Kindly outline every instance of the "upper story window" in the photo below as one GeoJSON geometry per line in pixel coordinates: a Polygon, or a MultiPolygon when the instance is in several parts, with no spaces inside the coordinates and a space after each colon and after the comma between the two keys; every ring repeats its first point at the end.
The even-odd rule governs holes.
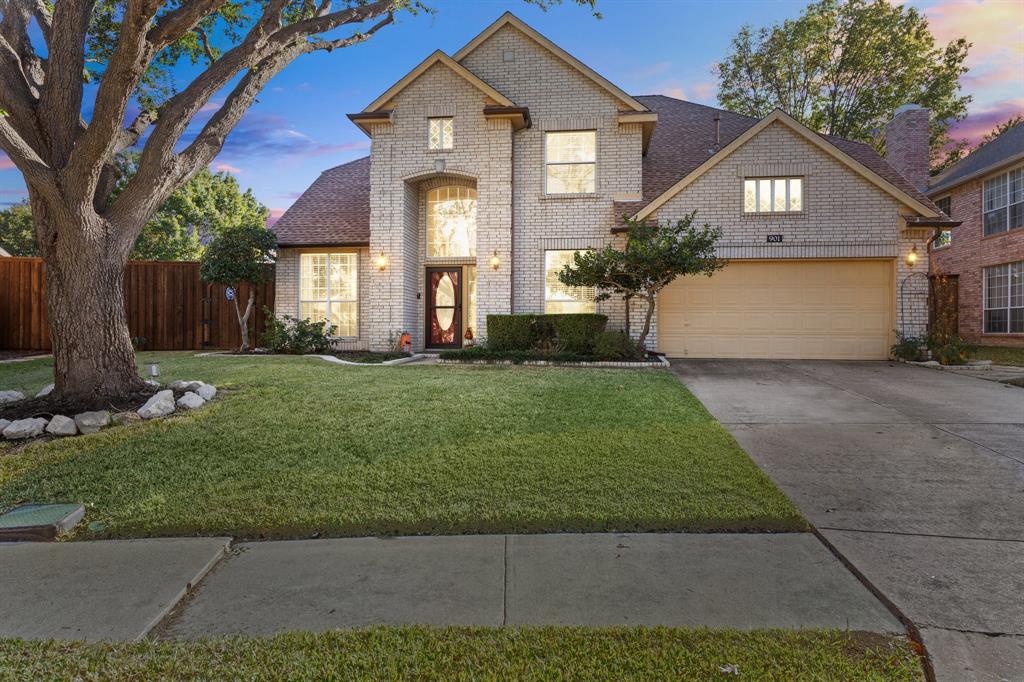
{"type": "Polygon", "coordinates": [[[354,253],[303,253],[300,259],[300,318],[316,322],[326,320],[333,328],[330,335],[337,337],[358,337],[358,256],[354,253]]]}
{"type": "Polygon", "coordinates": [[[984,332],[989,333],[1024,333],[1024,261],[984,268],[984,332]]]}
{"type": "Polygon", "coordinates": [[[595,300],[596,290],[592,287],[573,287],[563,284],[558,277],[558,273],[562,271],[566,265],[573,265],[575,250],[547,250],[545,254],[545,277],[544,312],[548,314],[589,313],[595,312],[596,307],[595,300]]]}
{"type": "Polygon", "coordinates": [[[983,219],[983,231],[985,236],[997,234],[1024,227],[1024,166],[999,175],[985,181],[984,186],[983,219]]]}
{"type": "Polygon", "coordinates": [[[449,117],[443,118],[432,118],[428,119],[429,134],[429,149],[434,150],[448,150],[452,149],[453,143],[453,118],[449,117]]]}
{"type": "Polygon", "coordinates": [[[476,257],[476,226],[477,194],[474,188],[459,186],[451,186],[434,189],[427,194],[427,257],[438,258],[476,257]]]}
{"type": "Polygon", "coordinates": [[[797,212],[802,211],[802,178],[752,178],[744,180],[744,213],[797,212]]]}
{"type": "Polygon", "coordinates": [[[546,194],[590,194],[595,192],[596,142],[596,131],[566,131],[546,133],[545,148],[546,194]]]}
{"type": "Polygon", "coordinates": [[[951,196],[947,196],[942,198],[935,201],[935,205],[941,211],[948,217],[952,217],[951,206],[951,196]]]}

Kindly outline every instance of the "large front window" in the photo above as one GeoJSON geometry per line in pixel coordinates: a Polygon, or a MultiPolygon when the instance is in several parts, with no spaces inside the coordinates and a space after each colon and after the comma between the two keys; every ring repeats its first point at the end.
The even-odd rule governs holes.
{"type": "Polygon", "coordinates": [[[983,212],[984,236],[993,235],[1024,227],[1024,167],[1006,172],[984,182],[984,201],[983,212]]]}
{"type": "Polygon", "coordinates": [[[1024,333],[1024,261],[984,268],[984,328],[986,333],[1024,333]]]}
{"type": "Polygon", "coordinates": [[[744,213],[797,212],[802,211],[802,178],[757,178],[744,180],[744,213]]]}
{"type": "Polygon", "coordinates": [[[586,194],[595,192],[596,142],[596,131],[581,131],[547,132],[545,142],[546,186],[546,194],[586,194]]]}
{"type": "Polygon", "coordinates": [[[567,250],[545,251],[545,313],[554,314],[579,313],[595,313],[595,289],[591,287],[573,287],[563,284],[558,277],[558,273],[567,265],[573,265],[575,251],[567,250]]]}
{"type": "Polygon", "coordinates": [[[476,190],[468,187],[453,186],[439,188],[429,192],[427,199],[427,256],[433,258],[476,257],[476,220],[477,198],[476,190]]]}
{"type": "Polygon", "coordinates": [[[327,320],[333,328],[331,335],[337,337],[354,337],[358,335],[358,256],[354,253],[307,253],[301,255],[300,268],[300,317],[313,321],[327,320]]]}

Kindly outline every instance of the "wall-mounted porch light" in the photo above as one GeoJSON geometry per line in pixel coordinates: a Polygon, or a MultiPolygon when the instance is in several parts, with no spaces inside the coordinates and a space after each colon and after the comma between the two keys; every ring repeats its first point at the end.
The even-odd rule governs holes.
{"type": "Polygon", "coordinates": [[[383,250],[375,260],[375,265],[378,270],[383,272],[387,268],[388,260],[383,250]]]}
{"type": "Polygon", "coordinates": [[[494,270],[498,270],[500,266],[501,262],[500,258],[497,251],[495,250],[492,255],[490,259],[490,267],[494,270]]]}
{"type": "Polygon", "coordinates": [[[913,267],[916,263],[918,259],[917,249],[915,244],[907,255],[906,258],[906,262],[908,266],[913,267]]]}

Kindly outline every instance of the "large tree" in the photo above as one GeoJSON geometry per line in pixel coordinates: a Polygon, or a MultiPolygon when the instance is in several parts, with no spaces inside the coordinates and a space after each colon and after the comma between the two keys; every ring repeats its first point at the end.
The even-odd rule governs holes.
{"type": "Polygon", "coordinates": [[[937,160],[949,140],[948,127],[966,116],[971,97],[960,94],[959,77],[968,71],[964,64],[970,44],[962,38],[938,47],[925,17],[915,8],[882,0],[824,0],[808,5],[798,18],[755,30],[745,25],[733,39],[730,53],[717,65],[720,105],[732,111],[761,118],[777,107],[819,132],[871,143],[882,152],[885,143],[881,131],[896,109],[903,104],[916,103],[934,111],[929,139],[933,159],[937,160]]]}
{"type": "MultiPolygon", "coordinates": [[[[27,184],[38,245],[47,268],[47,305],[54,356],[56,393],[89,400],[119,396],[141,387],[126,323],[122,287],[123,272],[134,243],[155,211],[177,188],[208,166],[267,83],[302,54],[342,49],[364,41],[392,22],[396,12],[424,9],[419,0],[135,0],[0,0],[0,146],[22,173],[27,184]],[[137,173],[117,194],[119,153],[141,144],[137,173]],[[183,58],[196,64],[198,73],[187,83],[177,83],[171,68],[183,58]],[[193,124],[199,132],[183,137],[193,124]]],[[[544,7],[559,0],[532,0],[544,7]]],[[[590,6],[594,0],[572,0],[590,6]]]]}
{"type": "MultiPolygon", "coordinates": [[[[226,173],[216,173],[203,169],[189,181],[174,191],[149,220],[136,240],[129,257],[135,260],[198,260],[202,254],[206,244],[222,230],[240,226],[264,226],[269,210],[256,199],[250,190],[242,192],[235,178],[226,173]]],[[[31,208],[26,201],[0,211],[0,246],[8,250],[13,256],[39,256],[32,217],[31,208]]],[[[136,161],[129,155],[122,164],[122,181],[118,184],[126,184],[134,175],[136,161]]]]}

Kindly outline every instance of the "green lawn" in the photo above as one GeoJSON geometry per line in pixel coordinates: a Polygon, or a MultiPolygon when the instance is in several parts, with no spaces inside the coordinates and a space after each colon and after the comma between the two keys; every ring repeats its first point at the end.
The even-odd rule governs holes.
{"type": "MultiPolygon", "coordinates": [[[[694,530],[698,531],[807,530],[801,515],[682,384],[667,372],[544,368],[431,366],[361,367],[335,365],[309,358],[194,357],[184,353],[142,353],[139,364],[159,360],[164,382],[177,378],[206,380],[223,389],[214,402],[195,413],[19,448],[0,444],[0,510],[24,501],[87,503],[88,515],[75,538],[226,534],[248,538],[363,535],[517,532],[694,530]]],[[[0,366],[0,387],[36,390],[50,380],[49,359],[0,366]]]]}
{"type": "Polygon", "coordinates": [[[153,640],[130,644],[0,641],[0,674],[17,670],[18,679],[47,680],[83,679],[123,680],[318,680],[325,679],[370,680],[751,680],[767,681],[836,680],[920,681],[922,677],[917,657],[904,639],[829,631],[751,631],[616,628],[444,629],[379,627],[365,630],[286,634],[267,639],[233,639],[180,643],[153,640]],[[721,672],[722,666],[738,665],[739,677],[721,672]]]}
{"type": "Polygon", "coordinates": [[[971,349],[970,355],[971,359],[990,360],[995,364],[1006,365],[1024,366],[1024,348],[1013,348],[993,346],[976,346],[971,349]]]}

